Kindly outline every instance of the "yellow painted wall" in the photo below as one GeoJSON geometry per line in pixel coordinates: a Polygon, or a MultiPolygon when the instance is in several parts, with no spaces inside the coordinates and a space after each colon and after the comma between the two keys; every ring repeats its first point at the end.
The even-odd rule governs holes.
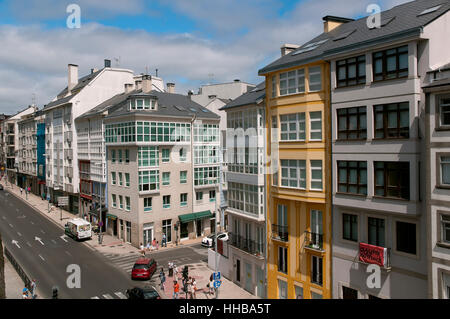
{"type": "MultiPolygon", "coordinates": [[[[268,209],[267,222],[268,257],[268,298],[278,298],[278,280],[283,280],[287,282],[289,300],[295,298],[295,285],[303,288],[304,299],[309,299],[312,291],[321,295],[324,299],[331,297],[331,141],[329,68],[327,62],[319,62],[266,75],[266,89],[267,103],[266,116],[268,128],[272,127],[272,116],[277,116],[278,122],[278,128],[280,128],[279,115],[306,112],[306,142],[279,142],[279,159],[295,159],[307,161],[306,179],[308,190],[310,182],[309,160],[322,160],[323,180],[323,191],[313,191],[294,189],[272,186],[272,175],[267,175],[267,205],[268,209]],[[305,68],[305,84],[308,89],[308,67],[322,65],[322,91],[313,93],[302,93],[286,96],[272,98],[272,76],[284,72],[297,69],[305,68]],[[310,230],[310,209],[322,210],[323,223],[323,253],[309,249],[304,248],[305,232],[310,230]],[[272,224],[277,224],[277,217],[276,213],[278,203],[288,206],[288,228],[289,238],[287,243],[272,239],[272,224]],[[322,142],[309,142],[309,114],[313,111],[322,111],[322,142]],[[319,286],[310,282],[311,260],[312,255],[323,257],[323,285],[319,286]],[[288,247],[288,275],[278,272],[278,246],[288,247]]],[[[270,143],[271,133],[269,129],[267,135],[269,141],[267,153],[271,155],[270,143]]],[[[281,179],[281,168],[279,174],[279,186],[281,179]]]]}

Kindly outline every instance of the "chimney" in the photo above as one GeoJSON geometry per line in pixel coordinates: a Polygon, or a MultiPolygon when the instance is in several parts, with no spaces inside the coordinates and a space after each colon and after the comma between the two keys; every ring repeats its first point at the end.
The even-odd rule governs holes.
{"type": "Polygon", "coordinates": [[[190,90],[188,92],[188,96],[191,100],[193,93],[193,92],[194,91],[190,90]]]}
{"type": "Polygon", "coordinates": [[[175,83],[167,83],[167,92],[169,93],[173,93],[171,94],[175,93],[175,83]]]}
{"type": "Polygon", "coordinates": [[[291,44],[283,44],[280,49],[281,49],[281,56],[282,56],[286,55],[295,50],[299,47],[299,45],[291,44]]]}
{"type": "Polygon", "coordinates": [[[143,75],[142,78],[142,92],[145,93],[149,93],[152,89],[152,79],[150,75],[143,75]]]}
{"type": "Polygon", "coordinates": [[[239,83],[240,81],[240,79],[235,79],[234,82],[239,83]]]}
{"type": "Polygon", "coordinates": [[[131,93],[129,92],[133,91],[133,89],[134,85],[131,83],[127,83],[124,85],[125,89],[125,93],[131,93]]]}
{"type": "Polygon", "coordinates": [[[68,64],[68,93],[70,94],[72,89],[78,84],[78,65],[72,64],[68,64]]]}
{"type": "Polygon", "coordinates": [[[135,88],[136,90],[140,90],[142,87],[142,80],[136,80],[135,83],[135,88]]]}
{"type": "Polygon", "coordinates": [[[92,68],[91,70],[91,74],[92,74],[98,71],[98,69],[96,68],[92,68]]]}
{"type": "Polygon", "coordinates": [[[111,60],[107,59],[105,59],[104,62],[104,67],[106,68],[110,68],[111,66],[111,60]]]}
{"type": "Polygon", "coordinates": [[[345,18],[333,16],[325,16],[324,18],[323,16],[324,26],[324,32],[327,33],[333,30],[343,24],[349,22],[354,21],[354,19],[345,18]]]}

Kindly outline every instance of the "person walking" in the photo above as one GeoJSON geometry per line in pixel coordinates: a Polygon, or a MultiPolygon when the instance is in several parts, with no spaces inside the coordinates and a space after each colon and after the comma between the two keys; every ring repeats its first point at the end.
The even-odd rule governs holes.
{"type": "Polygon", "coordinates": [[[36,299],[36,281],[37,280],[33,279],[31,285],[31,297],[32,299],[36,299]]]}
{"type": "Polygon", "coordinates": [[[211,274],[209,282],[209,294],[212,295],[214,294],[214,287],[213,274],[211,274]]]}
{"type": "Polygon", "coordinates": [[[161,267],[160,273],[159,277],[160,275],[161,286],[161,290],[164,291],[164,284],[166,280],[163,267],[161,267]]]}
{"type": "Polygon", "coordinates": [[[140,250],[143,257],[145,257],[145,253],[146,255],[145,250],[145,249],[142,243],[140,245],[140,250]]]}
{"type": "Polygon", "coordinates": [[[28,292],[29,292],[27,288],[25,287],[22,292],[22,299],[30,299],[28,292]]]}
{"type": "Polygon", "coordinates": [[[156,241],[156,250],[160,249],[159,248],[159,241],[156,241]]]}
{"type": "Polygon", "coordinates": [[[150,241],[148,241],[146,245],[146,250],[148,251],[152,250],[151,249],[150,241]]]}
{"type": "Polygon", "coordinates": [[[23,189],[21,188],[20,187],[20,193],[22,197],[22,195],[23,189]]]}
{"type": "Polygon", "coordinates": [[[156,238],[154,238],[152,242],[152,250],[155,250],[156,248],[156,238]]]}
{"type": "Polygon", "coordinates": [[[186,300],[188,295],[189,295],[189,299],[193,299],[192,284],[192,279],[189,275],[189,277],[187,281],[187,293],[186,300]]]}
{"type": "Polygon", "coordinates": [[[169,277],[173,277],[173,264],[174,263],[170,262],[168,264],[169,273],[168,274],[169,277]]]}
{"type": "Polygon", "coordinates": [[[174,289],[173,295],[173,299],[178,299],[179,295],[179,284],[177,280],[174,280],[173,290],[174,289]]]}
{"type": "Polygon", "coordinates": [[[193,298],[196,299],[197,286],[196,281],[194,276],[192,279],[192,286],[193,298]]]}

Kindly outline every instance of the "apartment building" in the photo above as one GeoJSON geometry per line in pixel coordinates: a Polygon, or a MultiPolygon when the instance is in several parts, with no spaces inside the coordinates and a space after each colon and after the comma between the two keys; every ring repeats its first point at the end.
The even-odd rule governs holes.
{"type": "Polygon", "coordinates": [[[19,147],[17,159],[18,168],[17,177],[18,186],[24,189],[29,189],[33,194],[42,196],[44,189],[39,185],[43,185],[42,180],[38,181],[38,175],[43,176],[43,166],[38,167],[38,125],[42,129],[42,124],[45,124],[45,118],[42,111],[37,111],[34,113],[28,114],[22,117],[20,121],[18,121],[18,135],[19,147]],[[39,173],[39,169],[41,169],[40,175],[39,173]]]}
{"type": "Polygon", "coordinates": [[[254,88],[221,108],[226,113],[227,123],[227,166],[226,179],[227,197],[225,215],[228,224],[229,248],[228,261],[229,268],[224,271],[232,281],[254,295],[266,299],[266,273],[265,257],[266,235],[265,218],[266,214],[265,203],[265,102],[265,81],[254,88]]]}
{"type": "Polygon", "coordinates": [[[19,138],[18,123],[22,118],[22,117],[33,113],[38,109],[34,106],[30,106],[25,109],[11,116],[3,121],[2,138],[2,152],[4,160],[4,169],[6,181],[12,184],[19,185],[17,184],[18,164],[18,158],[21,147],[19,144],[19,138]]]}
{"type": "Polygon", "coordinates": [[[104,68],[100,70],[91,69],[91,73],[80,78],[78,76],[78,65],[68,64],[68,86],[60,92],[53,101],[44,106],[46,128],[45,132],[46,138],[46,181],[51,201],[56,204],[59,196],[69,196],[69,211],[75,214],[79,214],[79,184],[78,138],[74,123],[76,118],[113,96],[122,92],[126,83],[134,83],[133,74],[131,70],[112,68],[110,60],[105,60],[104,68]]]}
{"type": "MultiPolygon", "coordinates": [[[[426,201],[427,205],[428,249],[428,284],[429,298],[438,299],[450,299],[450,63],[431,69],[427,75],[427,80],[423,88],[426,94],[425,127],[426,160],[425,165],[426,173],[426,201]]],[[[448,60],[450,62],[450,56],[447,56],[448,60]]]]}
{"type": "Polygon", "coordinates": [[[330,107],[329,66],[322,56],[325,44],[333,25],[339,23],[341,19],[325,17],[324,31],[321,35],[300,47],[296,45],[286,44],[281,47],[281,58],[260,70],[258,74],[266,76],[266,120],[268,145],[267,150],[267,157],[271,157],[272,174],[267,175],[266,185],[267,193],[267,239],[268,243],[267,268],[268,298],[281,299],[326,299],[331,297],[331,180],[330,107]]]}
{"type": "Polygon", "coordinates": [[[6,133],[5,124],[6,118],[7,120],[9,116],[4,114],[0,114],[0,175],[0,179],[4,177],[6,165],[6,156],[5,149],[6,151],[5,143],[5,139],[6,133]]]}
{"type": "Polygon", "coordinates": [[[219,117],[185,96],[152,89],[152,76],[143,76],[142,87],[116,96],[104,103],[112,106],[104,119],[108,184],[107,188],[108,208],[107,218],[115,221],[108,224],[108,232],[112,233],[116,232],[119,238],[138,247],[142,243],[146,244],[154,238],[161,243],[165,233],[167,242],[179,242],[185,239],[208,235],[214,227],[219,176],[219,117]]]}
{"type": "MultiPolygon", "coordinates": [[[[100,220],[100,203],[102,213],[101,220],[106,221],[108,203],[107,198],[106,151],[105,138],[105,128],[104,119],[110,111],[114,110],[114,106],[107,100],[90,110],[75,119],[75,124],[77,133],[79,176],[80,206],[80,214],[96,225],[100,220]]],[[[143,75],[135,75],[133,78],[134,83],[125,83],[122,94],[128,93],[136,89],[141,89],[143,75]]],[[[160,92],[164,92],[164,84],[162,79],[152,75],[152,90],[156,90],[160,92]]],[[[116,220],[112,218],[107,218],[111,225],[103,222],[103,230],[107,230],[107,226],[111,226],[111,233],[117,236],[117,227],[113,226],[116,220]]]]}
{"type": "MultiPolygon", "coordinates": [[[[421,88],[427,76],[427,72],[449,61],[448,35],[450,31],[450,1],[420,0],[400,5],[381,13],[381,25],[370,27],[365,18],[345,23],[332,30],[323,54],[331,65],[333,204],[333,298],[355,299],[398,298],[427,298],[427,252],[430,247],[427,241],[427,215],[425,189],[425,176],[434,176],[426,165],[424,113],[425,107],[425,96],[421,88]],[[375,280],[368,277],[374,273],[373,265],[379,265],[375,269],[375,280]]],[[[431,177],[433,186],[436,179],[431,177]]]]}

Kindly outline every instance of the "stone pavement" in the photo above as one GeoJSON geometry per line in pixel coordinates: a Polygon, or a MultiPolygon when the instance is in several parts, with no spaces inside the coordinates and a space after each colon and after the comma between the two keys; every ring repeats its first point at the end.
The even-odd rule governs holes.
{"type": "MultiPolygon", "coordinates": [[[[9,182],[7,187],[2,179],[0,182],[10,194],[20,198],[42,215],[60,227],[63,231],[65,223],[70,219],[77,217],[73,214],[52,205],[40,197],[30,193],[26,195],[24,190],[20,195],[20,188],[15,185],[12,188],[9,182]]],[[[139,254],[139,249],[117,238],[107,234],[103,234],[103,239],[102,244],[98,244],[98,235],[93,236],[92,240],[83,242],[93,249],[105,255],[110,254],[126,255],[129,254],[139,254]]],[[[198,291],[196,295],[197,299],[213,299],[214,296],[209,295],[206,286],[213,271],[204,263],[199,263],[191,266],[189,270],[189,275],[196,278],[198,291]]],[[[250,299],[257,298],[227,279],[222,277],[222,283],[219,289],[219,299],[250,299]]],[[[173,278],[169,277],[166,270],[165,293],[161,291],[159,286],[155,287],[160,293],[162,298],[172,298],[173,290],[173,278]]],[[[201,238],[186,240],[178,244],[178,247],[186,246],[190,246],[201,242],[201,238]]],[[[158,251],[168,250],[177,246],[173,243],[169,243],[166,247],[159,247],[158,251]]],[[[153,276],[159,284],[159,269],[153,276]]],[[[180,299],[184,299],[185,297],[183,292],[180,292],[180,299]]],[[[181,270],[184,265],[177,265],[181,270]]],[[[183,286],[180,279],[180,285],[183,286]]],[[[182,287],[180,287],[180,291],[182,291],[182,287]]]]}
{"type": "Polygon", "coordinates": [[[22,291],[24,287],[24,283],[20,277],[17,273],[12,265],[6,257],[4,257],[5,271],[5,281],[6,299],[22,299],[22,291]]]}

